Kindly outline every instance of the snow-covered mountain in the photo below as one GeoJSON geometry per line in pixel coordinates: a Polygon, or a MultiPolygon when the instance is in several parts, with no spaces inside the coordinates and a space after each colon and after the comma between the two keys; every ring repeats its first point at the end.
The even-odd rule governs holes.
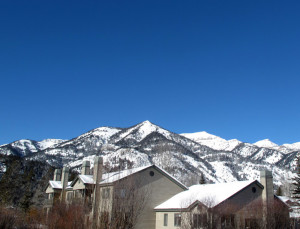
{"type": "Polygon", "coordinates": [[[261,140],[253,144],[254,145],[259,146],[257,147],[261,147],[275,149],[279,147],[278,145],[272,142],[268,139],[263,139],[265,140],[261,140]]]}
{"type": "Polygon", "coordinates": [[[20,140],[13,142],[9,144],[1,145],[0,148],[0,154],[5,155],[11,155],[20,156],[22,157],[30,155],[33,153],[49,148],[54,147],[59,144],[64,142],[66,140],[56,139],[46,139],[41,141],[27,140],[20,140]]]}
{"type": "Polygon", "coordinates": [[[194,133],[187,133],[181,134],[181,135],[194,141],[200,144],[205,145],[213,149],[218,150],[225,150],[230,151],[232,150],[238,145],[242,142],[236,139],[228,140],[228,141],[224,139],[214,135],[208,133],[204,131],[200,132],[194,133]]]}
{"type": "Polygon", "coordinates": [[[258,178],[260,170],[265,169],[273,170],[274,179],[276,184],[279,185],[289,177],[293,176],[292,171],[295,165],[295,158],[300,150],[293,150],[298,145],[290,146],[290,149],[281,151],[281,148],[287,149],[287,146],[279,146],[271,144],[267,141],[258,142],[254,144],[244,143],[236,139],[228,140],[203,132],[188,134],[177,134],[160,127],[148,121],[146,121],[128,128],[101,127],[90,131],[70,140],[46,140],[39,142],[28,140],[21,140],[0,147],[0,155],[14,155],[22,157],[28,160],[44,161],[56,167],[61,167],[67,165],[73,168],[79,168],[83,160],[90,160],[93,164],[93,159],[95,155],[100,155],[103,157],[106,169],[113,169],[131,167],[137,167],[154,163],[163,168],[188,185],[195,183],[199,180],[200,173],[202,173],[209,182],[223,182],[258,178]]]}
{"type": "Polygon", "coordinates": [[[283,146],[293,151],[300,151],[300,142],[296,142],[298,143],[288,144],[284,144],[281,146],[283,146]]]}

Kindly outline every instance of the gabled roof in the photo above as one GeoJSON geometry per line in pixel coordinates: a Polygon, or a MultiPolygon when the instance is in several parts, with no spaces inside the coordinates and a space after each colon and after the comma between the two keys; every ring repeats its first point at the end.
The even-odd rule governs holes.
{"type": "Polygon", "coordinates": [[[292,206],[293,205],[299,205],[298,201],[295,199],[291,197],[285,196],[280,196],[274,195],[283,202],[287,204],[288,205],[292,206]]]}
{"type": "Polygon", "coordinates": [[[211,184],[193,185],[187,190],[177,194],[161,204],[155,207],[155,210],[169,209],[187,209],[196,202],[199,202],[203,204],[208,208],[212,208],[218,205],[227,199],[233,196],[248,186],[254,184],[254,183],[258,185],[263,189],[263,186],[256,180],[252,181],[241,181],[226,183],[211,184]]]}
{"type": "Polygon", "coordinates": [[[283,196],[279,196],[273,195],[276,197],[286,205],[290,208],[290,214],[289,212],[290,218],[298,218],[299,220],[300,216],[300,203],[295,199],[291,197],[283,196]]]}
{"type": "MultiPolygon", "coordinates": [[[[50,186],[54,189],[62,189],[62,185],[61,181],[56,181],[50,180],[49,182],[50,186]]],[[[67,189],[72,189],[71,184],[71,182],[68,182],[67,189]]]]}
{"type": "MultiPolygon", "coordinates": [[[[167,172],[164,170],[155,165],[148,165],[150,166],[145,166],[136,168],[119,171],[108,173],[103,174],[102,177],[100,184],[104,185],[107,184],[111,184],[115,182],[125,178],[133,174],[135,174],[145,170],[151,167],[155,168],[158,171],[164,175],[178,185],[184,189],[188,189],[187,187],[167,172]]],[[[93,178],[93,175],[79,175],[76,179],[75,178],[71,184],[72,187],[74,185],[77,179],[81,179],[81,181],[85,184],[95,184],[95,182],[93,178]]]]}

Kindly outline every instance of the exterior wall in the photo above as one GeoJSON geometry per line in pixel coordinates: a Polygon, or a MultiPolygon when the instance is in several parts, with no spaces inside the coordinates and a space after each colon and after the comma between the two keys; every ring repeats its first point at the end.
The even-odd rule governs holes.
{"type": "Polygon", "coordinates": [[[54,189],[49,185],[48,184],[46,191],[47,194],[52,193],[54,193],[54,189]]]}
{"type": "Polygon", "coordinates": [[[137,179],[139,179],[143,182],[142,189],[144,193],[147,193],[147,200],[146,205],[140,215],[137,224],[135,228],[138,229],[154,229],[156,224],[156,215],[154,209],[155,207],[176,194],[184,190],[184,188],[179,186],[154,168],[152,166],[141,173],[137,174],[137,179]],[[154,172],[154,176],[150,176],[151,171],[154,172]]]}
{"type": "Polygon", "coordinates": [[[99,209],[100,215],[101,213],[102,212],[106,212],[110,214],[111,214],[112,210],[112,204],[113,190],[113,186],[103,186],[105,187],[100,187],[100,192],[99,201],[100,199],[99,209]],[[109,190],[109,194],[106,199],[105,194],[104,192],[107,192],[107,190],[109,190]]]}
{"type": "MultiPolygon", "coordinates": [[[[160,212],[156,212],[156,225],[155,229],[178,229],[180,228],[189,229],[193,228],[193,215],[196,214],[202,214],[206,215],[208,221],[210,217],[206,207],[198,205],[196,205],[192,210],[188,211],[170,211],[160,212]],[[181,216],[181,226],[175,226],[175,214],[180,214],[181,216]],[[164,224],[164,215],[168,213],[168,222],[166,227],[164,224]]],[[[199,228],[201,228],[200,225],[199,228]]],[[[204,228],[206,228],[205,225],[204,228]]]]}
{"type": "MultiPolygon", "coordinates": [[[[262,219],[262,199],[261,197],[263,189],[258,185],[254,183],[245,189],[236,194],[234,197],[230,198],[225,202],[220,204],[212,209],[211,213],[208,214],[206,209],[194,207],[190,212],[182,212],[182,228],[190,229],[192,225],[193,214],[198,213],[207,213],[207,217],[208,220],[214,220],[209,223],[213,226],[211,227],[216,229],[225,228],[224,221],[222,227],[222,216],[227,216],[234,215],[234,222],[235,228],[245,228],[245,219],[257,219],[260,223],[262,219]]],[[[164,211],[156,212],[156,229],[177,229],[181,227],[174,227],[174,214],[181,212],[177,210],[178,211],[172,212],[170,208],[170,211],[164,211]],[[164,214],[168,214],[168,226],[164,226],[164,214]]]]}
{"type": "MultiPolygon", "coordinates": [[[[219,205],[216,209],[220,216],[227,216],[233,213],[234,217],[234,223],[236,228],[245,228],[245,220],[255,220],[260,222],[262,219],[262,195],[263,189],[258,185],[254,183],[238,193],[234,196],[224,203],[219,205]]],[[[218,223],[222,223],[221,221],[218,223]]]]}
{"type": "Polygon", "coordinates": [[[46,192],[48,195],[47,199],[44,202],[44,209],[45,207],[47,214],[49,211],[52,207],[55,202],[59,201],[61,194],[61,190],[57,189],[53,189],[49,184],[46,190],[46,192]]]}
{"type": "Polygon", "coordinates": [[[156,224],[155,229],[178,229],[181,227],[175,227],[174,224],[174,218],[175,214],[179,214],[181,212],[177,211],[179,212],[156,212],[156,224]],[[167,226],[164,226],[164,214],[168,214],[168,221],[167,226]]]}
{"type": "Polygon", "coordinates": [[[73,190],[77,190],[84,189],[87,187],[85,185],[80,179],[79,177],[78,179],[73,186],[73,190]]]}
{"type": "Polygon", "coordinates": [[[66,203],[71,203],[74,198],[74,194],[72,190],[67,190],[66,193],[66,203]]]}

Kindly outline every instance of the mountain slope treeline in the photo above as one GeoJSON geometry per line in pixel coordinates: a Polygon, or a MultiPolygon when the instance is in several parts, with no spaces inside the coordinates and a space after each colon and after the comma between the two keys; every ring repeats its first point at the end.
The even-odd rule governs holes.
{"type": "Polygon", "coordinates": [[[267,169],[272,170],[276,186],[284,186],[289,183],[294,173],[295,159],[300,151],[280,147],[272,148],[259,146],[234,140],[227,141],[216,136],[205,134],[205,138],[196,134],[177,134],[160,127],[147,121],[128,128],[100,127],[79,136],[70,140],[47,139],[40,142],[28,140],[22,140],[0,146],[0,176],[3,175],[0,181],[0,193],[5,193],[5,190],[14,185],[14,181],[19,184],[23,184],[22,191],[14,190],[12,195],[7,194],[0,194],[0,200],[8,204],[22,206],[33,205],[41,205],[42,191],[53,174],[53,169],[68,166],[75,170],[79,170],[83,160],[90,160],[93,166],[93,159],[95,155],[103,157],[106,170],[114,170],[147,165],[153,163],[163,168],[187,185],[198,183],[201,176],[205,177],[206,182],[226,182],[240,180],[249,180],[258,178],[260,170],[267,169]]]}

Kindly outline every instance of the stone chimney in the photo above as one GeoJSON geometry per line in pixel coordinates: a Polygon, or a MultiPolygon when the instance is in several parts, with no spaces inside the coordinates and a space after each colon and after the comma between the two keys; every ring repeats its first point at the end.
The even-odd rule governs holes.
{"type": "Polygon", "coordinates": [[[260,171],[260,182],[264,187],[264,189],[262,193],[262,200],[267,203],[265,204],[272,205],[274,202],[274,192],[273,179],[272,172],[267,170],[263,170],[265,171],[260,171]]]}
{"type": "Polygon", "coordinates": [[[65,201],[63,200],[65,200],[66,189],[68,185],[69,172],[69,168],[67,167],[63,167],[61,180],[62,188],[62,196],[61,200],[65,201]]]}
{"type": "Polygon", "coordinates": [[[94,160],[94,169],[93,178],[97,185],[98,184],[99,184],[102,178],[102,171],[103,165],[103,161],[102,157],[100,157],[96,156],[94,160]]]}
{"type": "Polygon", "coordinates": [[[92,214],[92,219],[93,225],[92,223],[92,228],[96,228],[98,224],[99,199],[100,193],[100,184],[102,177],[103,165],[103,161],[102,157],[98,157],[96,156],[94,160],[94,172],[93,177],[95,184],[95,186],[93,195],[92,214]]]}
{"type": "Polygon", "coordinates": [[[54,173],[54,177],[53,180],[56,181],[61,181],[61,169],[55,169],[54,173]]]}
{"type": "Polygon", "coordinates": [[[90,161],[83,161],[82,166],[81,175],[90,175],[90,161]]]}
{"type": "Polygon", "coordinates": [[[264,187],[262,194],[263,213],[263,217],[265,224],[265,228],[270,228],[270,225],[272,225],[273,216],[272,212],[274,201],[274,192],[273,179],[272,172],[267,170],[265,170],[260,172],[260,182],[264,187]]]}

